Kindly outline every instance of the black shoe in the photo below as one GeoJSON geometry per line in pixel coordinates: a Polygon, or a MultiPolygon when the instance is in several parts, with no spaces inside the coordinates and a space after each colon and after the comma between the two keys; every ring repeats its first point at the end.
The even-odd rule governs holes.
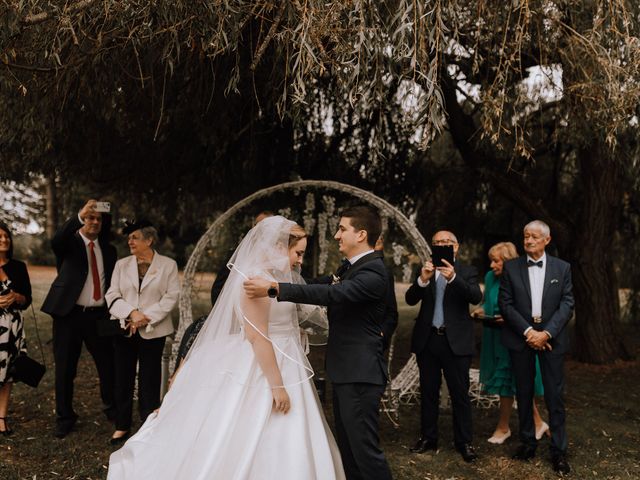
{"type": "Polygon", "coordinates": [[[465,462],[469,463],[474,461],[478,459],[478,455],[475,452],[471,444],[464,444],[457,448],[458,452],[460,453],[465,462]]]}
{"type": "Polygon", "coordinates": [[[110,446],[111,445],[119,445],[123,443],[128,439],[130,435],[131,434],[128,430],[125,434],[119,437],[111,437],[109,441],[110,446]]]}
{"type": "Polygon", "coordinates": [[[535,457],[536,450],[535,446],[521,444],[512,456],[513,459],[525,461],[535,457]]]}
{"type": "Polygon", "coordinates": [[[4,425],[4,430],[0,430],[0,434],[4,436],[10,436],[13,432],[14,431],[10,428],[6,417],[0,417],[0,419],[4,425]]]}
{"type": "Polygon", "coordinates": [[[553,470],[558,473],[564,475],[569,474],[571,470],[570,466],[566,458],[565,454],[556,454],[551,457],[552,462],[553,470]]]}
{"type": "Polygon", "coordinates": [[[56,426],[54,434],[56,438],[63,439],[73,430],[76,423],[78,417],[76,416],[69,419],[61,420],[60,419],[56,422],[56,426]]]}
{"type": "Polygon", "coordinates": [[[68,424],[64,423],[66,424],[57,424],[55,430],[54,434],[56,438],[61,439],[65,438],[73,429],[73,424],[68,424]]]}
{"type": "Polygon", "coordinates": [[[420,438],[412,448],[410,448],[410,452],[415,453],[423,453],[427,451],[437,451],[438,446],[436,440],[428,440],[420,438]]]}

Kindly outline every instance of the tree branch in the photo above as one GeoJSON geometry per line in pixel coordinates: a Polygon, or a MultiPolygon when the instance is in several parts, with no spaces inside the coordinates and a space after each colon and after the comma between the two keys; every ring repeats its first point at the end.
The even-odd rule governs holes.
{"type": "Polygon", "coordinates": [[[536,190],[530,186],[513,170],[508,167],[508,162],[496,155],[491,155],[476,146],[473,137],[477,134],[478,130],[472,118],[464,113],[457,100],[455,83],[447,74],[443,74],[441,83],[447,112],[449,116],[449,128],[455,145],[465,163],[478,171],[503,195],[525,212],[532,216],[541,218],[548,222],[552,228],[559,245],[567,246],[571,237],[569,229],[570,221],[555,208],[550,208],[540,195],[536,195],[536,190]]]}
{"type": "MultiPolygon", "coordinates": [[[[57,17],[51,12],[40,12],[42,13],[28,15],[22,19],[20,23],[25,26],[29,26],[42,23],[57,17]]],[[[62,13],[66,15],[76,13],[85,9],[96,3],[96,0],[81,0],[76,3],[64,9],[62,13]]]]}
{"type": "Polygon", "coordinates": [[[250,66],[250,71],[255,71],[255,70],[263,55],[267,47],[272,40],[280,23],[287,4],[287,1],[281,1],[280,6],[272,24],[264,40],[259,47],[253,60],[250,66]]]}

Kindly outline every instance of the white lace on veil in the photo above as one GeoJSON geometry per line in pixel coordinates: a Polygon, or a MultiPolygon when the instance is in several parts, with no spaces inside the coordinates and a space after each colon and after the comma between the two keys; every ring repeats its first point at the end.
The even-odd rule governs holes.
{"type": "MultiPolygon", "coordinates": [[[[268,334],[264,335],[242,311],[242,302],[246,300],[243,283],[248,277],[259,276],[275,282],[298,283],[303,281],[299,275],[292,275],[288,253],[288,243],[291,230],[295,223],[281,216],[275,216],[264,219],[248,232],[235,251],[228,263],[230,274],[215,304],[186,357],[186,361],[197,355],[201,349],[217,349],[224,351],[244,338],[245,329],[253,328],[272,343],[275,351],[280,353],[285,358],[304,368],[307,372],[306,378],[288,385],[285,381],[285,387],[306,381],[313,376],[313,371],[308,364],[301,363],[285,353],[270,339],[268,334]]],[[[245,382],[245,376],[235,374],[240,367],[223,361],[223,365],[210,365],[212,373],[218,368],[241,383],[245,382]]],[[[297,309],[292,307],[289,314],[291,327],[298,327],[297,309]]]]}

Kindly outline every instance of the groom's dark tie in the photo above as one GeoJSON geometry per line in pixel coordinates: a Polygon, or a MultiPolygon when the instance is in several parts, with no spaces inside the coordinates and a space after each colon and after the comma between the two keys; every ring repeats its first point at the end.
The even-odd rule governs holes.
{"type": "Polygon", "coordinates": [[[351,265],[348,259],[344,259],[341,264],[337,270],[335,274],[336,277],[341,278],[347,271],[350,267],[351,265]]]}

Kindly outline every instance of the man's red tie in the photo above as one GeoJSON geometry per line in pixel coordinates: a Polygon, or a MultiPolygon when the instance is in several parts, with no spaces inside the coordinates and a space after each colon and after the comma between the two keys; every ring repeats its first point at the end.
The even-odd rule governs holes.
{"type": "Polygon", "coordinates": [[[94,242],[90,240],[89,244],[90,256],[90,262],[93,284],[93,299],[97,301],[101,299],[101,285],[100,278],[98,270],[97,261],[94,250],[94,242]]]}

